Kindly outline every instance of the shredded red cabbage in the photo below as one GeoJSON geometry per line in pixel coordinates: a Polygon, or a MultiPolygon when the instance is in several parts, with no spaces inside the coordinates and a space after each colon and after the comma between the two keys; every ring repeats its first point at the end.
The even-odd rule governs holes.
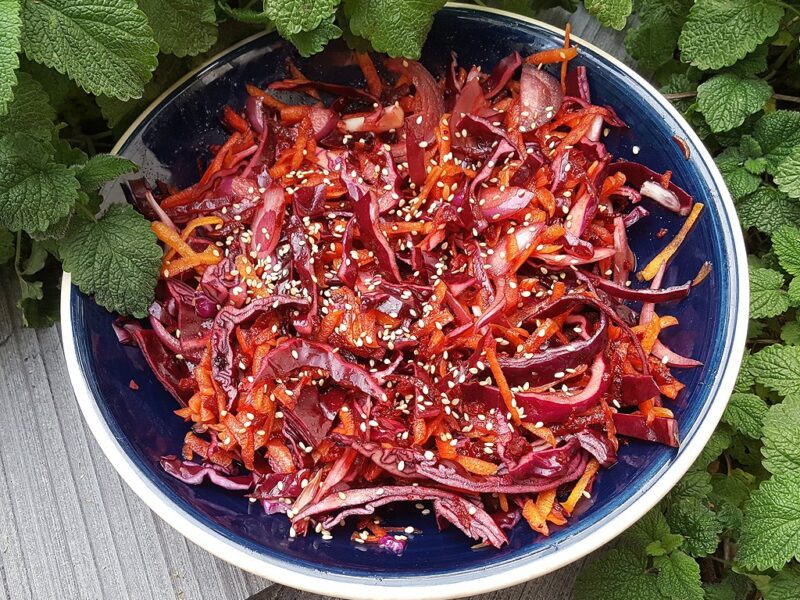
{"type": "Polygon", "coordinates": [[[243,113],[226,108],[222,119],[231,131],[195,185],[183,190],[136,181],[126,191],[131,201],[149,218],[165,249],[161,280],[146,328],[125,319],[114,324],[121,342],[138,344],[157,378],[182,406],[175,412],[191,424],[180,458],[163,457],[162,468],[187,484],[209,483],[249,493],[269,513],[284,513],[292,522],[291,536],[317,532],[327,539],[333,527],[349,517],[359,518],[353,540],[401,554],[413,530],[382,523],[375,512],[390,502],[412,502],[484,545],[503,546],[507,531],[523,519],[539,534],[566,523],[599,472],[615,463],[618,449],[629,437],[677,446],[677,422],[665,402],[676,399],[682,388],[669,369],[701,364],[673,352],[659,340],[661,330],[678,324],[662,303],[680,301],[691,292],[691,284],[661,287],[668,258],[648,267],[657,274],[650,287],[630,284],[636,261],[628,242],[631,227],[659,205],[684,216],[692,209],[692,198],[665,175],[633,162],[615,161],[602,141],[604,127],[625,127],[611,108],[592,105],[586,68],[563,69],[562,82],[535,62],[538,57],[560,55],[566,64],[575,53],[571,48],[524,59],[514,52],[488,74],[453,63],[439,82],[417,61],[386,59],[384,81],[368,55],[357,55],[367,83],[364,89],[307,80],[293,64],[292,79],[272,83],[266,91],[251,86],[243,113]],[[309,104],[286,104],[268,90],[287,90],[308,95],[309,104]],[[641,316],[623,302],[642,302],[641,316]]]}

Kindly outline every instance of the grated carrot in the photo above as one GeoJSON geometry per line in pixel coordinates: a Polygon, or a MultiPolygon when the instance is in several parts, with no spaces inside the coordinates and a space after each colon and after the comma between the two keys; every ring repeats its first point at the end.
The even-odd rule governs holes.
{"type": "Polygon", "coordinates": [[[515,405],[516,402],[500,365],[499,365],[494,347],[488,346],[486,349],[486,358],[493,376],[507,409],[510,413],[515,424],[519,424],[521,421],[518,411],[515,405]]]}
{"type": "Polygon", "coordinates": [[[485,476],[493,475],[497,472],[498,466],[493,463],[482,459],[461,455],[456,455],[455,460],[468,471],[473,474],[485,476]]]}
{"type": "Polygon", "coordinates": [[[695,203],[690,213],[683,224],[680,230],[669,244],[651,260],[645,268],[637,274],[639,279],[649,281],[653,279],[663,264],[667,263],[678,249],[683,242],[705,206],[701,203],[695,203]]]}
{"type": "Polygon", "coordinates": [[[573,489],[568,498],[562,505],[565,511],[569,514],[573,512],[579,500],[583,497],[583,493],[586,489],[599,468],[599,464],[597,460],[593,458],[588,462],[584,472],[573,489]]]}

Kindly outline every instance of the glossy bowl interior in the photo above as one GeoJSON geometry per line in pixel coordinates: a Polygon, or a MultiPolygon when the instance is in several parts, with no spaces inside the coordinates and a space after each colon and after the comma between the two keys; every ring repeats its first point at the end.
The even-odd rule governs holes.
{"type": "MultiPolygon", "coordinates": [[[[502,550],[471,550],[471,542],[456,530],[438,532],[432,517],[422,517],[418,510],[395,509],[387,520],[421,529],[401,557],[350,543],[346,530],[337,530],[331,542],[314,535],[290,541],[285,516],[268,516],[240,495],[210,485],[188,486],[166,475],[157,464],[161,455],[179,452],[187,426],[173,414],[174,401],[160,386],[137,349],[119,345],[110,325],[114,317],[65,281],[63,314],[66,352],[76,392],[93,432],[126,481],[154,510],[191,539],[225,559],[272,580],[321,593],[353,597],[428,598],[466,595],[506,586],[548,572],[582,556],[626,529],[667,492],[693,461],[715,427],[732,388],[743,347],[747,305],[745,254],[733,206],[710,158],[690,129],[662,97],[633,73],[603,53],[578,41],[582,51],[575,64],[587,65],[594,102],[613,106],[630,128],[612,132],[605,142],[616,157],[639,161],[659,172],[670,169],[675,181],[708,207],[668,271],[667,286],[691,279],[705,260],[713,261],[713,273],[687,300],[661,308],[663,313],[676,315],[682,324],[665,332],[664,340],[677,351],[703,361],[705,367],[679,373],[687,388],[675,406],[683,443],[678,450],[635,441],[620,451],[618,464],[599,475],[591,501],[584,502],[568,525],[543,538],[520,525],[502,550]],[[672,138],[675,134],[686,140],[692,155],[688,161],[672,138]],[[132,378],[140,385],[137,392],[128,387],[132,378]]],[[[285,75],[284,60],[293,51],[273,35],[263,35],[239,45],[200,70],[162,98],[124,135],[117,152],[141,164],[144,176],[186,186],[198,178],[196,158],[227,137],[217,118],[223,105],[243,106],[246,82],[262,86],[285,75]]],[[[538,23],[472,7],[450,6],[438,15],[421,60],[436,76],[443,73],[453,49],[463,65],[478,64],[487,69],[513,50],[526,54],[562,43],[564,33],[538,23]]],[[[335,43],[321,55],[297,62],[308,77],[348,84],[359,81],[344,44],[335,43]]],[[[656,208],[631,231],[633,249],[640,261],[648,260],[666,243],[654,234],[666,227],[670,239],[683,220],[656,208]]],[[[117,187],[107,194],[107,200],[122,200],[117,187]]]]}

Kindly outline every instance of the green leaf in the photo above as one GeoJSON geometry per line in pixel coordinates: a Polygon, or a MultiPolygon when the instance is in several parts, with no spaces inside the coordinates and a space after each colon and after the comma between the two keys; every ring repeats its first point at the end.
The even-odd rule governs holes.
{"type": "Polygon", "coordinates": [[[746,600],[753,588],[752,582],[745,576],[729,570],[719,583],[715,584],[705,585],[706,600],[746,600]]]}
{"type": "Polygon", "coordinates": [[[800,306],[800,277],[796,277],[790,281],[787,293],[788,298],[791,305],[796,307],[800,306]]]}
{"type": "Polygon", "coordinates": [[[659,556],[654,559],[654,565],[659,571],[657,581],[658,589],[664,597],[672,599],[691,600],[704,600],[704,593],[701,583],[700,568],[697,562],[685,553],[678,551],[666,556],[659,556]]]}
{"type": "Polygon", "coordinates": [[[722,528],[713,511],[702,501],[695,499],[692,499],[669,505],[665,516],[671,530],[684,536],[685,540],[685,550],[693,556],[704,556],[712,553],[716,550],[722,528]]]}
{"type": "Polygon", "coordinates": [[[669,526],[662,512],[659,507],[655,507],[648,512],[638,521],[625,532],[625,539],[638,548],[644,548],[653,541],[661,540],[671,534],[669,526]]]}
{"type": "Polygon", "coordinates": [[[22,26],[20,14],[20,0],[0,0],[0,116],[6,113],[8,103],[13,97],[13,88],[16,82],[15,73],[19,65],[20,37],[22,26]]]}
{"type": "Polygon", "coordinates": [[[216,42],[217,34],[215,7],[215,0],[138,0],[139,7],[147,15],[154,37],[162,52],[179,56],[196,55],[209,49],[216,42]]]}
{"type": "Polygon", "coordinates": [[[598,19],[601,24],[619,30],[624,28],[633,8],[633,0],[585,0],[584,4],[587,10],[598,19]]]}
{"type": "Polygon", "coordinates": [[[679,40],[683,60],[704,70],[717,69],[731,65],[744,57],[777,31],[785,9],[775,3],[758,0],[697,0],[690,10],[679,40]]]}
{"type": "Polygon", "coordinates": [[[748,363],[748,367],[753,374],[756,382],[785,396],[796,392],[800,387],[800,348],[792,346],[772,345],[750,356],[748,363]]]}
{"type": "Polygon", "coordinates": [[[780,272],[763,268],[749,268],[750,282],[750,318],[758,318],[773,317],[786,311],[789,307],[789,300],[785,290],[783,290],[784,278],[780,272]]]}
{"type": "Polygon", "coordinates": [[[157,64],[158,45],[154,41],[145,15],[137,8],[135,0],[25,0],[22,12],[23,23],[22,46],[27,56],[32,60],[45,64],[70,77],[89,93],[112,96],[123,100],[140,97],[145,83],[151,78],[151,73],[157,64]]]}
{"type": "Polygon", "coordinates": [[[48,256],[48,254],[44,246],[32,240],[29,256],[24,260],[23,264],[18,266],[17,274],[22,275],[32,275],[37,273],[43,269],[48,256]]]}
{"type": "Polygon", "coordinates": [[[727,148],[714,159],[734,200],[738,200],[755,191],[761,183],[761,177],[751,174],[744,166],[745,158],[738,148],[727,148]]]}
{"type": "Polygon", "coordinates": [[[781,163],[787,159],[795,147],[800,145],[800,111],[778,110],[762,116],[756,123],[753,130],[753,136],[759,143],[768,164],[768,172],[773,175],[781,163]]]}
{"type": "Polygon", "coordinates": [[[297,48],[301,56],[307,57],[322,51],[329,41],[336,39],[342,36],[342,30],[333,21],[333,17],[327,21],[322,23],[314,30],[306,32],[302,32],[288,36],[289,41],[297,48]]]}
{"type": "Polygon", "coordinates": [[[658,588],[657,576],[648,570],[645,554],[621,546],[610,551],[584,568],[577,578],[574,591],[576,600],[597,600],[600,589],[604,600],[664,600],[658,588]]]}
{"type": "Polygon", "coordinates": [[[15,235],[6,229],[0,229],[0,266],[5,264],[15,256],[15,235]]]}
{"type": "Polygon", "coordinates": [[[725,581],[723,582],[708,584],[704,584],[704,596],[705,600],[737,600],[736,593],[729,583],[730,582],[725,581]]]}
{"type": "Polygon", "coordinates": [[[345,0],[344,5],[352,33],[371,41],[375,50],[379,52],[384,52],[394,57],[419,58],[422,46],[433,22],[433,15],[444,6],[444,0],[345,0]]]}
{"type": "Polygon", "coordinates": [[[787,157],[778,164],[774,171],[774,179],[779,189],[788,195],[793,198],[800,198],[800,146],[795,146],[787,157]]]}
{"type": "Polygon", "coordinates": [[[755,394],[743,393],[733,393],[723,416],[723,421],[729,424],[736,430],[748,437],[756,439],[761,437],[761,432],[764,418],[768,410],[766,402],[761,398],[755,394]]]}
{"type": "MultiPolygon", "coordinates": [[[[331,18],[335,12],[341,0],[264,0],[263,4],[265,13],[275,25],[278,31],[282,36],[287,37],[305,31],[312,31],[331,18]]],[[[382,16],[381,22],[387,22],[392,15],[386,14],[382,16]]]]}
{"type": "Polygon", "coordinates": [[[772,577],[767,587],[763,592],[764,600],[797,600],[800,596],[800,566],[793,564],[785,568],[772,577]]]}
{"type": "Polygon", "coordinates": [[[639,18],[639,25],[628,30],[625,40],[625,45],[628,52],[637,61],[637,65],[643,69],[654,70],[672,60],[678,41],[679,35],[691,2],[684,0],[663,1],[659,0],[642,0],[637,7],[637,14],[639,18]]]}
{"type": "Polygon", "coordinates": [[[762,79],[744,78],[732,73],[724,73],[714,76],[697,87],[698,108],[714,132],[727,131],[742,124],[746,117],[761,110],[772,95],[772,87],[762,79]]]}
{"type": "Polygon", "coordinates": [[[737,213],[743,228],[753,227],[769,235],[782,226],[800,223],[800,203],[794,202],[783,193],[778,190],[762,186],[754,192],[741,199],[736,205],[737,213]]]}
{"type": "Polygon", "coordinates": [[[25,134],[41,141],[48,141],[53,137],[55,130],[54,120],[55,112],[50,105],[48,97],[39,83],[26,73],[20,71],[17,75],[17,84],[14,89],[14,98],[8,105],[6,114],[0,118],[0,136],[15,133],[25,134]]]}
{"type": "Polygon", "coordinates": [[[767,68],[767,61],[769,46],[767,43],[762,45],[726,70],[742,77],[753,76],[766,70],[767,68]]]}
{"type": "Polygon", "coordinates": [[[757,158],[763,156],[763,150],[759,142],[752,136],[748,134],[740,136],[738,142],[740,151],[745,158],[757,158]]]}
{"type": "Polygon", "coordinates": [[[768,166],[767,160],[763,157],[756,158],[749,158],[744,161],[744,167],[750,174],[755,175],[759,175],[763,174],[766,170],[768,166]]]}
{"type": "Polygon", "coordinates": [[[794,276],[800,275],[800,229],[793,226],[784,226],[774,231],[771,237],[774,251],[777,256],[781,266],[784,269],[790,274],[794,276]]]}
{"type": "Polygon", "coordinates": [[[22,322],[25,327],[48,327],[58,321],[60,296],[59,292],[61,269],[57,262],[51,258],[47,262],[44,271],[40,272],[37,280],[31,281],[21,276],[18,277],[21,294],[17,306],[21,312],[22,322]]]}
{"type": "Polygon", "coordinates": [[[705,467],[718,458],[732,443],[732,436],[730,430],[726,426],[720,425],[713,433],[697,460],[697,464],[701,465],[705,467]]]}
{"type": "Polygon", "coordinates": [[[646,546],[645,551],[648,556],[664,556],[672,552],[681,546],[684,540],[683,536],[676,534],[668,534],[663,539],[652,542],[646,546]]]}
{"type": "Polygon", "coordinates": [[[81,165],[87,162],[88,156],[81,149],[72,147],[67,141],[57,137],[52,141],[54,151],[53,158],[56,162],[65,164],[69,166],[81,165]]]}
{"type": "Polygon", "coordinates": [[[72,171],[64,165],[53,162],[45,148],[37,141],[23,134],[16,134],[0,137],[0,217],[5,227],[15,231],[21,229],[31,232],[40,232],[45,230],[53,223],[66,216],[70,211],[77,197],[78,183],[72,171]]]}
{"type": "Polygon", "coordinates": [[[97,190],[106,182],[115,180],[123,174],[138,171],[138,166],[130,160],[118,156],[106,154],[99,154],[94,156],[84,165],[77,170],[76,176],[84,192],[91,192],[97,190]]]}
{"type": "Polygon", "coordinates": [[[800,322],[796,321],[790,321],[784,324],[781,329],[780,337],[783,342],[789,345],[800,345],[800,322]]]}
{"type": "Polygon", "coordinates": [[[95,99],[101,110],[103,116],[111,127],[127,123],[144,108],[185,73],[186,69],[185,61],[171,55],[161,56],[159,65],[153,75],[152,79],[145,87],[141,99],[134,101],[124,101],[107,96],[99,96],[95,99]]]}
{"type": "Polygon", "coordinates": [[[268,25],[272,23],[269,18],[264,12],[260,12],[250,9],[231,7],[229,3],[225,0],[218,0],[218,5],[222,10],[226,14],[232,18],[243,23],[258,25],[268,25]]]}
{"type": "Polygon", "coordinates": [[[711,475],[703,465],[692,467],[671,491],[668,497],[668,502],[679,502],[685,499],[692,498],[704,500],[708,497],[712,490],[711,481],[711,475]]]}
{"type": "Polygon", "coordinates": [[[762,453],[764,457],[763,464],[765,468],[775,475],[797,482],[800,488],[800,406],[781,403],[772,406],[764,419],[763,430],[763,444],[762,453]]]}
{"type": "Polygon", "coordinates": [[[150,227],[148,221],[127,204],[114,204],[99,220],[79,224],[63,241],[60,247],[64,270],[71,273],[73,281],[85,293],[94,294],[98,303],[110,310],[139,317],[145,316],[152,301],[161,262],[162,252],[150,227]]]}
{"type": "Polygon", "coordinates": [[[712,479],[712,501],[719,506],[725,504],[732,506],[739,507],[743,505],[750,496],[751,487],[755,477],[740,469],[734,469],[726,474],[715,474],[712,479]]]}
{"type": "Polygon", "coordinates": [[[749,392],[753,385],[755,385],[755,378],[751,368],[751,364],[750,360],[751,356],[748,352],[744,354],[742,362],[735,386],[734,387],[734,392],[749,392]]]}
{"type": "Polygon", "coordinates": [[[746,568],[763,570],[769,568],[779,569],[791,559],[800,556],[800,503],[796,500],[800,494],[800,484],[796,480],[774,477],[764,482],[754,493],[745,508],[744,517],[737,556],[737,561],[746,568]]]}

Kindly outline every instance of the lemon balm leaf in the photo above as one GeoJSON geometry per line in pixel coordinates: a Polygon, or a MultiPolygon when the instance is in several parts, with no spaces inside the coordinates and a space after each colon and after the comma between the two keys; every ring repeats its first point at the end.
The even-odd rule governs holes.
{"type": "Polygon", "coordinates": [[[620,30],[624,28],[628,18],[632,12],[633,6],[632,0],[585,0],[586,9],[600,21],[604,25],[620,30]]]}
{"type": "Polygon", "coordinates": [[[728,131],[742,124],[746,117],[761,110],[772,95],[772,88],[768,83],[761,79],[741,77],[732,73],[725,73],[714,76],[697,87],[698,108],[714,132],[728,131]]]}
{"type": "Polygon", "coordinates": [[[108,154],[99,154],[94,156],[85,164],[80,166],[76,173],[76,176],[84,192],[91,192],[97,190],[105,183],[116,179],[125,173],[136,172],[138,169],[137,165],[131,161],[122,157],[108,154]]]}
{"type": "Polygon", "coordinates": [[[211,48],[217,40],[217,30],[214,0],[139,0],[138,5],[146,15],[153,30],[154,38],[163,52],[180,56],[196,55],[211,48]]]}
{"type": "Polygon", "coordinates": [[[20,37],[22,25],[20,14],[20,0],[0,0],[0,115],[4,114],[8,103],[13,96],[13,88],[16,82],[15,72],[19,65],[20,37]]]}
{"type": "Polygon", "coordinates": [[[745,507],[742,531],[736,560],[746,568],[753,569],[781,568],[791,559],[800,556],[800,504],[796,501],[800,490],[799,481],[774,477],[764,482],[751,496],[751,499],[745,507]]]}
{"type": "Polygon", "coordinates": [[[316,29],[306,32],[301,32],[287,37],[297,49],[302,56],[307,57],[322,51],[329,41],[340,38],[343,32],[333,21],[332,17],[319,25],[316,29]]]}
{"type": "Polygon", "coordinates": [[[433,22],[433,15],[444,6],[444,0],[345,0],[344,7],[352,33],[371,41],[375,51],[384,52],[394,57],[419,58],[422,46],[433,22]]]}
{"type": "Polygon", "coordinates": [[[754,319],[772,317],[785,312],[789,307],[789,299],[785,290],[783,290],[784,278],[780,272],[771,269],[761,268],[752,268],[749,270],[751,291],[750,298],[750,317],[754,319]]]}
{"type": "Polygon", "coordinates": [[[800,199],[800,146],[796,146],[792,150],[777,166],[774,171],[775,181],[779,189],[791,197],[796,199],[800,199]]]}
{"type": "MultiPolygon", "coordinates": [[[[303,32],[307,32],[317,29],[323,22],[328,20],[335,12],[341,0],[264,0],[264,12],[274,24],[280,34],[284,36],[289,36],[303,32]]],[[[383,23],[388,15],[384,15],[383,23]]]]}
{"type": "Polygon", "coordinates": [[[716,69],[732,65],[754,50],[765,40],[777,32],[784,10],[779,4],[762,0],[698,0],[691,8],[679,39],[679,45],[684,61],[705,70],[716,69]]]}
{"type": "Polygon", "coordinates": [[[733,393],[723,416],[723,421],[729,424],[736,430],[748,437],[756,439],[761,437],[761,433],[764,419],[768,411],[768,407],[765,401],[757,395],[749,393],[733,393]]]}
{"type": "Polygon", "coordinates": [[[83,292],[94,295],[98,303],[110,310],[139,317],[145,316],[152,301],[161,262],[162,252],[147,220],[127,204],[114,204],[99,220],[80,223],[70,231],[60,245],[64,270],[71,273],[74,282],[83,292]]]}
{"type": "Polygon", "coordinates": [[[77,198],[79,185],[72,170],[65,165],[54,162],[51,157],[52,149],[27,135],[19,133],[0,136],[0,219],[6,228],[14,231],[43,232],[51,225],[69,214],[77,198]]]}
{"type": "Polygon", "coordinates": [[[134,0],[25,0],[23,8],[22,48],[31,60],[45,64],[68,76],[89,93],[110,96],[125,100],[139,97],[157,64],[156,56],[158,49],[146,17],[134,0]]]}

